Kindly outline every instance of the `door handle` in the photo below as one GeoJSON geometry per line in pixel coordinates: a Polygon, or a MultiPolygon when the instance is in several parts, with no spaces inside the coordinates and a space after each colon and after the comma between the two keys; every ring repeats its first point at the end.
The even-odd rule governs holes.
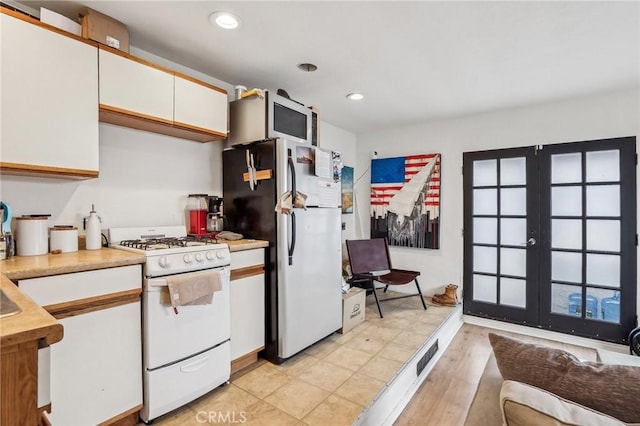
{"type": "Polygon", "coordinates": [[[536,245],[537,242],[535,238],[531,237],[527,240],[527,244],[528,246],[532,246],[536,245]]]}
{"type": "Polygon", "coordinates": [[[292,209],[291,214],[291,241],[288,252],[288,257],[289,265],[293,265],[293,255],[295,250],[296,240],[296,218],[295,213],[292,209]]]}

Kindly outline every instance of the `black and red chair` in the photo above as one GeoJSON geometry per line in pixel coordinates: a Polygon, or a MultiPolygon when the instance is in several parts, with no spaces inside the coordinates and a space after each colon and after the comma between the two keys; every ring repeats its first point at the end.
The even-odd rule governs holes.
{"type": "Polygon", "coordinates": [[[379,312],[380,317],[383,318],[380,302],[411,297],[419,297],[425,310],[427,309],[417,278],[421,272],[408,270],[394,269],[391,264],[387,240],[383,238],[375,238],[373,239],[347,240],[346,244],[352,275],[350,282],[354,285],[364,288],[373,293],[379,312]],[[384,284],[384,293],[391,286],[397,286],[406,285],[414,282],[418,293],[379,299],[376,290],[375,281],[384,284]]]}

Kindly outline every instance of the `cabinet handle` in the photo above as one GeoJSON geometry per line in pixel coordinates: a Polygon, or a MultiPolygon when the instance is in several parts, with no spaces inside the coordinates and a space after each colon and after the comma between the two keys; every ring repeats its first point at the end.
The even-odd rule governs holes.
{"type": "Polygon", "coordinates": [[[204,367],[209,360],[211,356],[207,356],[203,358],[202,358],[191,363],[183,366],[180,368],[181,372],[188,373],[196,372],[197,371],[204,367]]]}

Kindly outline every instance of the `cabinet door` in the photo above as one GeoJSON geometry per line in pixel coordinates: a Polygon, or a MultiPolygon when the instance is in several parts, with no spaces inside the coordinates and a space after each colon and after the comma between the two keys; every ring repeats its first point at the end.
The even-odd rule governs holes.
{"type": "Polygon", "coordinates": [[[265,249],[260,248],[231,253],[231,290],[230,294],[231,312],[231,359],[233,360],[265,346],[265,280],[264,269],[265,249]]]}
{"type": "Polygon", "coordinates": [[[93,45],[68,37],[6,14],[1,13],[0,20],[2,46],[1,99],[1,135],[2,169],[7,170],[32,170],[64,175],[96,177],[98,173],[98,75],[97,48],[93,45]]]}
{"type": "Polygon", "coordinates": [[[64,336],[63,340],[51,346],[51,396],[52,412],[50,417],[52,424],[71,425],[99,424],[142,404],[142,361],[141,348],[140,301],[67,318],[60,320],[64,328],[64,336]]]}
{"type": "Polygon", "coordinates": [[[99,53],[99,68],[100,108],[164,122],[168,124],[173,124],[173,107],[174,77],[172,72],[164,70],[145,61],[130,57],[125,54],[108,51],[100,46],[99,53]]]}
{"type": "Polygon", "coordinates": [[[264,274],[235,280],[231,282],[231,359],[233,360],[257,349],[264,347],[265,337],[265,302],[264,300],[265,290],[264,274]]]}
{"type": "Polygon", "coordinates": [[[175,80],[175,114],[174,118],[175,124],[182,127],[191,128],[217,133],[221,136],[226,137],[227,133],[227,116],[228,106],[227,95],[225,91],[209,84],[195,80],[187,76],[181,75],[176,73],[175,80]]]}

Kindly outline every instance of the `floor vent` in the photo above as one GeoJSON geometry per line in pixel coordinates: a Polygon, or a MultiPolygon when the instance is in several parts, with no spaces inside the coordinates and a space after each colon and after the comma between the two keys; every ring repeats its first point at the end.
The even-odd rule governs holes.
{"type": "Polygon", "coordinates": [[[438,340],[435,341],[435,342],[418,362],[417,365],[417,376],[419,376],[427,365],[428,363],[438,351],[438,340]]]}

